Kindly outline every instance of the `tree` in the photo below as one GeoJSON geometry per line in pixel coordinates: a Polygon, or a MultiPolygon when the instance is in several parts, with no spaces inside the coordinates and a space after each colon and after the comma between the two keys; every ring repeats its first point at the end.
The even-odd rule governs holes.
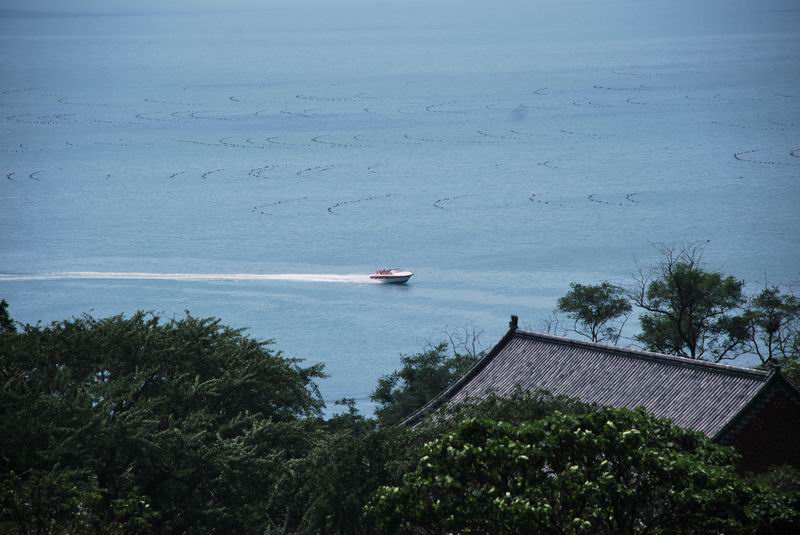
{"type": "Polygon", "coordinates": [[[749,302],[746,316],[748,321],[748,332],[747,349],[760,358],[762,365],[766,366],[791,360],[796,361],[800,356],[797,351],[800,347],[800,299],[790,293],[783,293],[778,287],[767,287],[752,297],[749,302]]]}
{"type": "Polygon", "coordinates": [[[787,497],[741,481],[735,472],[733,451],[713,444],[700,434],[680,429],[665,420],[654,419],[642,410],[604,409],[577,415],[554,414],[548,418],[520,425],[484,420],[470,420],[426,446],[414,471],[406,475],[401,485],[381,487],[366,510],[383,533],[491,533],[496,534],[563,533],[631,534],[636,533],[775,533],[796,531],[800,526],[800,516],[787,497]]]}
{"type": "Polygon", "coordinates": [[[0,334],[9,333],[16,333],[16,327],[13,320],[12,320],[8,311],[9,304],[4,299],[0,301],[0,334]]]}
{"type": "Polygon", "coordinates": [[[645,312],[640,317],[641,333],[635,337],[650,350],[697,359],[720,360],[734,357],[747,338],[747,319],[741,312],[740,308],[745,302],[743,291],[744,281],[713,271],[707,271],[702,261],[702,249],[696,245],[691,245],[679,250],[670,248],[662,249],[663,259],[650,276],[640,270],[637,288],[633,295],[635,304],[645,312]]]}
{"type": "Polygon", "coordinates": [[[294,462],[279,488],[281,492],[294,498],[301,513],[295,532],[306,534],[364,534],[375,533],[374,527],[363,514],[364,507],[377,488],[390,482],[399,482],[401,473],[411,464],[411,460],[403,462],[410,452],[419,449],[412,431],[404,426],[388,427],[378,426],[376,420],[359,414],[352,400],[342,400],[349,410],[320,423],[312,448],[305,457],[294,462]]]}
{"type": "MultiPolygon", "coordinates": [[[[382,425],[395,425],[423,406],[466,372],[481,356],[480,352],[471,351],[459,352],[453,343],[453,348],[446,342],[442,342],[419,353],[408,355],[401,355],[402,368],[380,378],[378,384],[370,398],[378,404],[375,414],[382,425]]],[[[473,345],[466,341],[463,348],[468,348],[473,345]]]]}
{"type": "Polygon", "coordinates": [[[456,429],[461,421],[476,417],[493,419],[501,418],[521,424],[547,417],[560,410],[571,413],[585,412],[594,409],[571,399],[542,392],[525,392],[520,390],[508,398],[491,396],[486,399],[456,406],[448,412],[446,418],[432,417],[425,420],[413,429],[403,425],[393,426],[378,425],[378,421],[359,415],[352,400],[342,400],[348,411],[323,422],[313,448],[305,458],[293,464],[292,475],[286,478],[286,486],[281,488],[281,492],[296,497],[304,510],[297,532],[311,534],[323,533],[356,534],[380,533],[372,518],[363,514],[364,508],[377,490],[383,485],[401,485],[405,474],[413,471],[426,444],[456,429]]]}
{"type": "Polygon", "coordinates": [[[26,534],[32,521],[40,533],[80,532],[85,525],[93,532],[260,532],[273,525],[292,525],[300,515],[287,497],[275,491],[281,474],[310,450],[322,403],[313,381],[322,375],[320,366],[303,367],[269,348],[269,344],[244,336],[241,331],[220,325],[220,320],[192,318],[164,321],[155,315],[139,312],[128,318],[119,316],[99,320],[88,316],[44,326],[26,326],[20,334],[0,337],[0,487],[4,491],[0,508],[0,527],[26,534]]]}
{"type": "Polygon", "coordinates": [[[800,360],[796,359],[783,361],[782,366],[783,364],[782,372],[784,376],[798,388],[800,388],[800,360]]]}
{"type": "Polygon", "coordinates": [[[605,281],[597,285],[584,285],[576,283],[570,283],[571,290],[558,300],[556,310],[567,315],[573,322],[573,332],[590,339],[593,342],[604,342],[617,343],[623,327],[632,308],[623,288],[605,281]]]}
{"type": "MultiPolygon", "coordinates": [[[[102,498],[95,479],[83,472],[55,467],[52,471],[31,470],[21,475],[12,471],[0,478],[0,533],[46,534],[53,533],[78,534],[89,534],[96,533],[96,526],[101,521],[96,508],[102,498]]],[[[127,524],[128,531],[134,533],[138,530],[127,524]]]]}

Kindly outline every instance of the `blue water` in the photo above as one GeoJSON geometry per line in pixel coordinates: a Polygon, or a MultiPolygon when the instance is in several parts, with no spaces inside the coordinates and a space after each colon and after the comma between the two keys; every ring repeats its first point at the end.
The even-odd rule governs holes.
{"type": "Polygon", "coordinates": [[[324,362],[331,377],[321,384],[325,400],[354,396],[365,410],[377,377],[398,367],[400,352],[413,352],[442,337],[442,331],[478,326],[488,346],[502,335],[512,312],[528,327],[537,328],[572,281],[630,281],[631,272],[658,259],[655,243],[703,241],[709,266],[754,282],[797,283],[800,249],[800,15],[780,2],[726,2],[683,14],[666,2],[574,4],[541,3],[513,15],[487,3],[469,2],[472,11],[440,7],[427,17],[420,3],[383,7],[350,1],[341,8],[289,4],[219,13],[107,13],[47,16],[27,11],[0,10],[0,274],[0,291],[18,321],[47,321],[87,312],[100,316],[146,308],[168,316],[215,315],[262,338],[273,338],[286,355],[324,362]],[[408,286],[362,284],[363,275],[384,266],[399,266],[416,272],[408,286]],[[226,280],[207,281],[177,276],[163,280],[109,279],[119,272],[217,274],[226,280]],[[99,271],[99,278],[63,278],[45,273],[99,271]]]}

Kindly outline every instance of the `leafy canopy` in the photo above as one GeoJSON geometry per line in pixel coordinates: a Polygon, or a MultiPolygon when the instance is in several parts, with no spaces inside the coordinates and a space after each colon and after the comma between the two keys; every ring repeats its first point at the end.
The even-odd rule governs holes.
{"type": "Polygon", "coordinates": [[[325,421],[312,450],[303,460],[293,464],[294,477],[288,483],[294,482],[294,486],[287,485],[283,490],[306,505],[298,532],[311,534],[322,533],[369,534],[382,532],[372,518],[364,515],[364,507],[382,485],[401,485],[405,473],[413,471],[425,445],[456,429],[461,421],[474,417],[491,418],[504,418],[520,423],[545,418],[557,411],[582,412],[593,409],[573,400],[541,392],[533,393],[519,391],[509,398],[494,397],[456,407],[446,418],[429,418],[413,429],[406,426],[382,426],[374,419],[362,417],[350,402],[349,411],[325,421]]]}
{"type": "Polygon", "coordinates": [[[8,310],[9,306],[6,300],[2,299],[4,300],[0,300],[0,334],[7,333],[16,333],[16,326],[11,318],[8,310]]]}
{"type": "Polygon", "coordinates": [[[667,249],[663,251],[664,260],[655,268],[652,280],[645,274],[640,274],[638,291],[635,297],[636,305],[645,312],[640,316],[641,333],[635,337],[649,350],[697,359],[720,360],[734,357],[747,337],[747,319],[739,309],[745,302],[743,291],[744,282],[731,276],[725,276],[718,272],[706,270],[702,262],[701,251],[698,246],[690,246],[678,251],[667,249]]]}
{"type": "Polygon", "coordinates": [[[401,356],[402,368],[380,378],[378,384],[370,398],[378,404],[375,413],[377,418],[383,425],[395,425],[423,406],[462,375],[480,358],[480,354],[464,354],[451,350],[447,342],[442,342],[419,353],[401,356]]]}
{"type": "Polygon", "coordinates": [[[623,288],[608,282],[603,282],[596,285],[584,285],[576,283],[570,283],[571,290],[558,300],[556,310],[566,314],[573,322],[573,332],[590,339],[593,342],[604,342],[617,343],[626,319],[632,308],[623,288]]]}
{"type": "MultiPolygon", "coordinates": [[[[636,532],[653,525],[652,532],[735,532],[784,533],[796,531],[800,497],[767,492],[732,477],[731,452],[638,412],[602,411],[563,397],[519,391],[509,398],[474,400],[428,418],[414,429],[392,425],[436,395],[481,355],[464,344],[463,354],[443,344],[403,359],[404,368],[387,379],[384,419],[365,418],[346,400],[347,412],[324,421],[314,380],[322,376],[320,366],[305,367],[214,319],[185,318],[165,321],[149,313],[98,320],[89,316],[0,334],[0,533],[98,533],[205,532],[366,534],[387,531],[532,532],[636,532]],[[675,517],[677,529],[662,528],[675,517]]],[[[796,474],[783,471],[773,477],[788,492],[796,489],[796,474]]]]}
{"type": "Polygon", "coordinates": [[[629,291],[606,282],[594,285],[570,284],[570,291],[559,299],[553,316],[542,325],[547,332],[575,333],[596,342],[618,343],[633,303],[641,312],[639,318],[641,331],[633,337],[649,350],[692,358],[719,361],[747,354],[757,357],[762,368],[783,367],[785,376],[796,384],[800,383],[800,299],[789,289],[766,285],[762,290],[749,295],[745,294],[743,281],[706,268],[702,260],[702,247],[696,243],[681,247],[661,247],[661,263],[647,270],[640,270],[634,288],[629,291]],[[572,329],[560,329],[560,314],[565,314],[573,323],[572,329]]]}
{"type": "Polygon", "coordinates": [[[21,333],[0,335],[0,434],[2,503],[0,527],[14,525],[22,532],[53,525],[51,532],[79,532],[82,525],[103,532],[251,531],[287,522],[286,509],[274,487],[287,462],[305,455],[310,443],[309,423],[319,416],[322,403],[312,381],[322,375],[320,366],[305,367],[270,350],[268,343],[251,339],[213,319],[186,318],[164,321],[152,314],[142,313],[99,320],[88,316],[44,326],[26,326],[21,333]],[[41,496],[49,501],[29,500],[26,496],[41,496]]]}
{"type": "Polygon", "coordinates": [[[750,299],[746,314],[748,321],[748,349],[760,358],[762,365],[779,364],[793,361],[795,365],[800,355],[800,299],[790,293],[785,293],[776,287],[766,287],[750,299]]]}
{"type": "Polygon", "coordinates": [[[398,485],[382,487],[366,509],[383,533],[482,533],[505,534],[544,533],[748,533],[775,525],[775,533],[800,527],[797,510],[764,489],[743,483],[734,471],[732,451],[715,445],[700,434],[682,430],[666,421],[653,418],[642,410],[605,409],[575,415],[555,414],[547,418],[519,425],[486,420],[470,420],[426,446],[415,469],[398,485]]]}

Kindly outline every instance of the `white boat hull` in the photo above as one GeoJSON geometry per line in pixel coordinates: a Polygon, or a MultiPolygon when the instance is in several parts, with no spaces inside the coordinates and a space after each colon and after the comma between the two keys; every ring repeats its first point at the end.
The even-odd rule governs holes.
{"type": "Polygon", "coordinates": [[[370,279],[371,279],[377,282],[386,283],[392,283],[399,284],[406,283],[410,279],[413,274],[412,272],[397,272],[399,273],[385,274],[376,274],[370,275],[370,279]]]}

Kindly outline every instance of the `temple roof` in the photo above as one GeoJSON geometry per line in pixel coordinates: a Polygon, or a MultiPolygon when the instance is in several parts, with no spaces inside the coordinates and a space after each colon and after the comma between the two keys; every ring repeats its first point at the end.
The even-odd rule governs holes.
{"type": "Polygon", "coordinates": [[[512,327],[496,346],[460,379],[427,405],[408,418],[405,423],[413,425],[438,408],[485,397],[489,395],[508,396],[520,388],[529,391],[545,391],[604,406],[631,408],[642,406],[656,416],[670,419],[679,426],[701,432],[712,438],[716,437],[755,397],[765,386],[771,376],[768,372],[706,362],[685,358],[519,330],[513,320],[512,327]]]}

